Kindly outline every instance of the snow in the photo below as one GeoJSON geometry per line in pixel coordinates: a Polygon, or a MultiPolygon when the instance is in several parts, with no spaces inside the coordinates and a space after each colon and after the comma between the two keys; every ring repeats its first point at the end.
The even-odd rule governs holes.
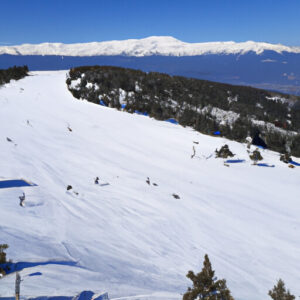
{"type": "Polygon", "coordinates": [[[229,124],[227,125],[231,125],[239,118],[240,114],[236,113],[237,112],[223,110],[219,108],[215,107],[206,106],[200,110],[205,114],[210,113],[210,115],[215,117],[218,124],[224,125],[229,124]]]}
{"type": "Polygon", "coordinates": [[[135,92],[141,92],[142,90],[142,88],[140,87],[138,82],[135,82],[135,92]]]}
{"type": "Polygon", "coordinates": [[[266,99],[277,102],[285,103],[289,101],[286,99],[286,98],[278,96],[274,96],[270,97],[267,96],[266,99]]]}
{"type": "Polygon", "coordinates": [[[69,84],[70,89],[80,90],[81,78],[78,78],[74,80],[71,80],[70,85],[69,84]]]}
{"type": "MultiPolygon", "coordinates": [[[[191,129],[138,115],[126,113],[73,98],[65,85],[66,71],[52,72],[35,72],[25,79],[7,84],[0,89],[0,169],[2,178],[26,178],[39,186],[0,190],[0,242],[9,244],[7,255],[15,262],[23,262],[21,290],[22,296],[60,295],[73,296],[84,290],[91,290],[96,293],[107,291],[111,298],[134,299],[180,299],[191,282],[184,277],[189,270],[200,271],[205,253],[209,256],[218,278],[225,278],[236,300],[266,299],[268,290],[272,288],[278,278],[282,278],[293,294],[299,295],[300,243],[300,215],[299,166],[292,169],[280,161],[278,153],[266,150],[262,151],[263,163],[274,164],[276,168],[258,168],[249,161],[246,145],[230,141],[223,138],[203,135],[191,129]],[[223,160],[214,158],[214,151],[226,143],[236,155],[233,159],[246,159],[245,163],[224,167],[223,160]],[[18,198],[24,190],[26,194],[25,207],[20,207],[18,198]],[[159,186],[149,185],[144,181],[148,178],[159,186]],[[79,195],[65,189],[70,184],[79,195]],[[6,136],[15,141],[17,146],[7,142],[6,136]],[[100,186],[93,183],[97,175],[100,179],[100,186]],[[39,271],[40,276],[28,276],[39,271]],[[196,154],[191,160],[194,145],[196,154]],[[175,199],[172,194],[180,195],[180,199],[175,199]]],[[[13,296],[15,273],[0,279],[0,296],[13,296]]]]}
{"type": "Polygon", "coordinates": [[[232,41],[224,42],[189,43],[181,41],[173,37],[167,36],[152,36],[141,39],[133,39],[117,41],[110,41],[72,44],[54,43],[30,44],[26,44],[11,46],[0,46],[0,54],[21,55],[51,55],[76,56],[118,55],[135,56],[139,57],[153,55],[174,56],[189,56],[211,54],[244,54],[250,51],[260,54],[266,51],[274,51],[278,53],[286,52],[293,53],[300,53],[300,47],[291,47],[278,44],[272,44],[261,42],[248,41],[237,43],[232,41]]]}
{"type": "Polygon", "coordinates": [[[261,120],[251,119],[251,122],[254,124],[267,129],[269,131],[277,132],[284,135],[288,135],[291,136],[299,134],[295,131],[291,131],[283,129],[279,127],[276,127],[273,123],[267,122],[261,120]]]}
{"type": "MultiPolygon", "coordinates": [[[[99,90],[99,85],[96,83],[87,82],[85,88],[96,91],[99,90]]],[[[79,83],[80,85],[81,79],[81,78],[75,79],[77,80],[72,80],[70,85],[69,86],[68,85],[69,89],[74,89],[74,85],[75,86],[75,90],[77,90],[81,87],[79,87],[77,82],[78,82],[78,79],[79,79],[79,83]]]]}
{"type": "Polygon", "coordinates": [[[124,104],[126,104],[126,99],[125,101],[126,97],[126,91],[120,88],[119,89],[119,101],[121,105],[124,104]]]}
{"type": "Polygon", "coordinates": [[[233,102],[237,102],[238,100],[238,95],[237,95],[233,97],[232,96],[228,96],[227,99],[227,100],[229,103],[230,104],[233,102]]]}

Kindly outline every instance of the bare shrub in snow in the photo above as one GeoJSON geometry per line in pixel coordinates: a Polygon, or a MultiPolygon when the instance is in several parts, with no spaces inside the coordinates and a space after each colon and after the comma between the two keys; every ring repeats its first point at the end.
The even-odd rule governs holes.
{"type": "Polygon", "coordinates": [[[220,148],[220,150],[215,149],[216,157],[217,158],[224,158],[233,157],[234,155],[230,150],[228,145],[226,144],[220,148]]]}

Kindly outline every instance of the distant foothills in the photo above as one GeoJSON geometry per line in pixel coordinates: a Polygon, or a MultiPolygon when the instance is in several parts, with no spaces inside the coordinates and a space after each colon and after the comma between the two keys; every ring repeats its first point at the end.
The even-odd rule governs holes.
{"type": "Polygon", "coordinates": [[[135,40],[114,41],[79,44],[45,43],[37,45],[28,44],[17,46],[0,46],[0,68],[7,68],[15,65],[20,66],[27,65],[30,70],[60,70],[89,65],[103,65],[116,66],[141,70],[145,72],[160,72],[169,74],[238,85],[247,85],[264,89],[297,95],[300,95],[300,47],[293,47],[248,41],[243,43],[227,42],[197,43],[186,43],[171,37],[150,37],[145,39],[135,40]]]}
{"type": "Polygon", "coordinates": [[[68,88],[75,98],[87,100],[94,103],[119,109],[132,113],[147,115],[159,120],[166,120],[170,119],[184,126],[189,126],[202,133],[213,135],[220,135],[233,140],[244,142],[250,137],[261,140],[264,147],[283,153],[287,153],[300,157],[300,97],[281,94],[251,87],[235,86],[231,85],[152,72],[147,73],[131,69],[112,67],[89,66],[72,68],[66,81],[68,88]]]}

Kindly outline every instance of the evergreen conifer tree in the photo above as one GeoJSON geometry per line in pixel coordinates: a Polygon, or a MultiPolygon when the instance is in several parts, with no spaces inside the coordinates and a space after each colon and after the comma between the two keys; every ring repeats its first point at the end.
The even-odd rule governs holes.
{"type": "Polygon", "coordinates": [[[257,148],[256,150],[254,150],[252,154],[249,155],[251,160],[253,160],[256,165],[257,161],[262,160],[263,160],[263,158],[261,154],[257,148]]]}
{"type": "Polygon", "coordinates": [[[274,300],[294,300],[295,298],[295,296],[290,294],[289,290],[286,291],[284,282],[282,281],[284,280],[279,279],[277,283],[278,284],[274,286],[272,290],[269,291],[269,296],[274,300]]]}
{"type": "Polygon", "coordinates": [[[213,270],[209,259],[206,253],[204,260],[202,271],[195,275],[193,271],[188,271],[187,277],[194,283],[192,288],[189,287],[187,291],[183,296],[183,300],[205,299],[206,300],[234,300],[230,293],[230,290],[227,288],[225,279],[217,280],[214,275],[215,271],[213,270]]]}
{"type": "MultiPolygon", "coordinates": [[[[6,244],[0,244],[0,264],[4,264],[8,261],[6,259],[6,255],[5,251],[8,247],[8,245],[6,244]]],[[[4,269],[0,267],[0,279],[4,274],[5,276],[5,272],[4,269]]]]}
{"type": "Polygon", "coordinates": [[[6,259],[6,254],[5,250],[9,247],[7,244],[0,244],[0,264],[3,264],[7,262],[6,259]]]}

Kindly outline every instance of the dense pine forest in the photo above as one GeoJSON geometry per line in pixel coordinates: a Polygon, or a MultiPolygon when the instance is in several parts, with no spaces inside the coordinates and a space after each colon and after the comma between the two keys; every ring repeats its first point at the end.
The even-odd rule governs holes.
{"type": "Polygon", "coordinates": [[[67,81],[68,88],[77,99],[85,99],[91,102],[119,109],[132,113],[141,113],[159,120],[174,119],[184,126],[190,126],[200,132],[212,135],[217,132],[224,137],[241,142],[245,141],[246,137],[258,135],[265,140],[268,148],[282,153],[289,152],[293,155],[300,157],[300,101],[297,97],[244,86],[236,86],[195,79],[152,72],[148,73],[137,70],[105,66],[89,66],[70,69],[67,81]]]}

